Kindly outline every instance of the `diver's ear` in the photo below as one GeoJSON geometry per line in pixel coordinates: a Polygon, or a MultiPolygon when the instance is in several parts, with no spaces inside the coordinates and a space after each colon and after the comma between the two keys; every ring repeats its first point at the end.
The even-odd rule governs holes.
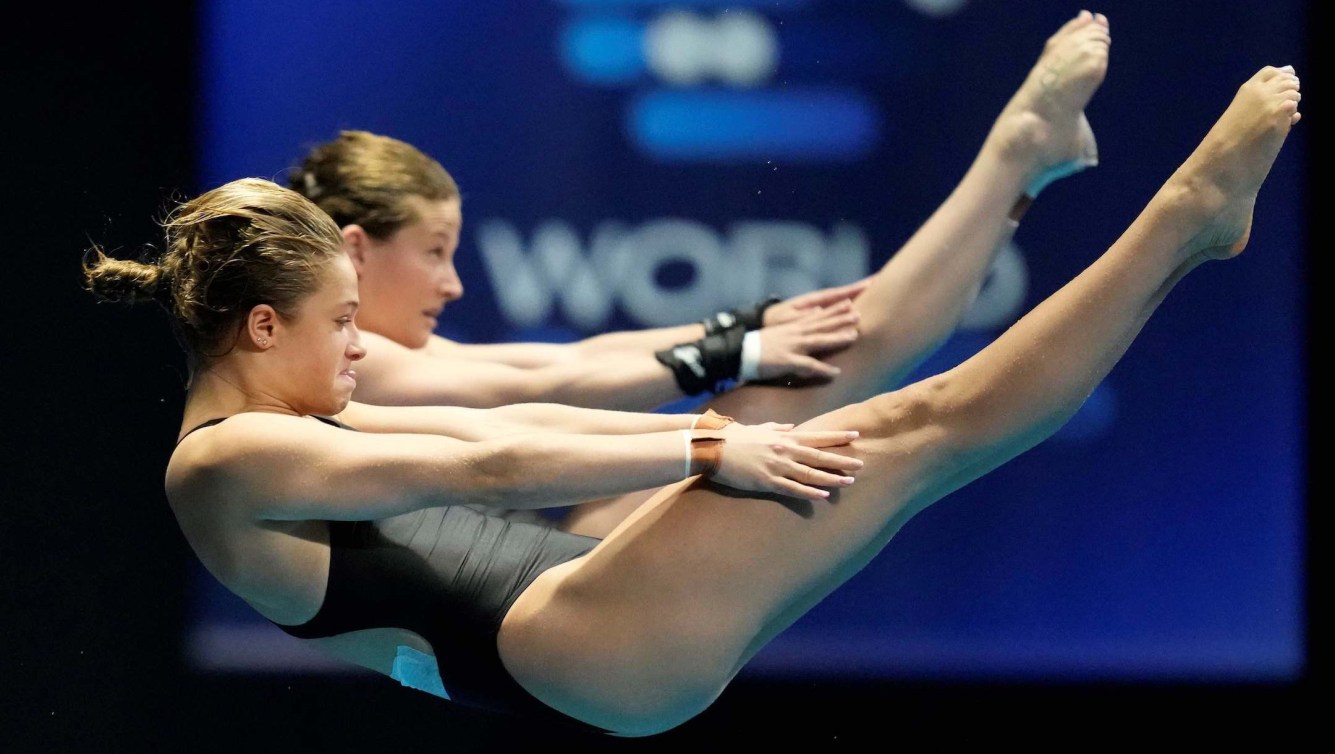
{"type": "Polygon", "coordinates": [[[259,304],[252,308],[245,321],[243,340],[248,343],[251,348],[261,351],[268,350],[270,346],[277,341],[276,335],[280,324],[280,320],[275,309],[270,304],[259,304]]]}
{"type": "Polygon", "coordinates": [[[342,227],[343,247],[351,259],[358,276],[362,274],[369,248],[369,235],[360,225],[352,224],[342,227]]]}

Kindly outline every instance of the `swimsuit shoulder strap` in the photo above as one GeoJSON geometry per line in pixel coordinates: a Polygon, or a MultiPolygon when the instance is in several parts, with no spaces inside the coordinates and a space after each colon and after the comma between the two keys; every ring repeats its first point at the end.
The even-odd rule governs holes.
{"type": "MultiPolygon", "coordinates": [[[[192,433],[201,429],[217,425],[230,417],[217,417],[201,423],[187,432],[178,440],[177,445],[192,433]]],[[[312,417],[322,422],[332,426],[353,431],[357,431],[354,428],[331,417],[316,415],[312,415],[312,417]]]]}
{"type": "Polygon", "coordinates": [[[355,428],[334,418],[326,416],[312,414],[311,416],[320,421],[335,427],[352,431],[357,431],[355,428]]]}
{"type": "Polygon", "coordinates": [[[229,417],[219,417],[205,421],[186,432],[177,442],[177,446],[187,437],[191,434],[201,429],[217,425],[229,417]]]}

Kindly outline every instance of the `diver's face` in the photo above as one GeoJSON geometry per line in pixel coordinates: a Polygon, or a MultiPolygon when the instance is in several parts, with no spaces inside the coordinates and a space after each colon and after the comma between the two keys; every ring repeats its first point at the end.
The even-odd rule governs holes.
{"type": "Polygon", "coordinates": [[[340,254],[331,260],[321,274],[319,287],[301,301],[294,318],[282,324],[282,337],[276,341],[273,352],[284,361],[278,371],[285,383],[282,388],[290,403],[302,413],[332,415],[342,411],[351,398],[357,380],[352,366],[365,355],[354,319],[357,313],[359,296],[357,274],[349,257],[340,254]]]}
{"type": "Polygon", "coordinates": [[[361,326],[410,348],[419,348],[425,346],[445,305],[462,297],[464,290],[454,266],[454,255],[458,246],[462,223],[460,199],[436,200],[411,197],[406,200],[419,219],[403,226],[386,240],[368,239],[360,270],[361,309],[358,316],[361,326]]]}

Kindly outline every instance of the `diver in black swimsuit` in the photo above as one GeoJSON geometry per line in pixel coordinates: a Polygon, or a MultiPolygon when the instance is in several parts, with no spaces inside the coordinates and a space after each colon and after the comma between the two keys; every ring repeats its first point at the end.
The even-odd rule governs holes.
{"type": "MultiPolygon", "coordinates": [[[[329,573],[324,599],[317,614],[301,625],[273,624],[292,636],[305,639],[322,638],[370,628],[401,627],[421,635],[432,647],[430,655],[400,645],[391,676],[408,686],[474,707],[555,717],[551,708],[538,703],[518,686],[501,665],[495,640],[504,616],[515,599],[543,571],[589,552],[599,540],[524,522],[511,522],[462,506],[428,508],[376,521],[328,521],[330,558],[329,573]]],[[[226,420],[216,417],[188,431],[186,436],[226,420]]],[[[313,417],[341,429],[355,429],[331,417],[313,417]]]]}
{"type": "MultiPolygon", "coordinates": [[[[532,403],[488,409],[369,406],[351,401],[362,349],[356,328],[357,278],[333,220],[301,196],[262,179],[236,180],[182,205],[167,222],[168,242],[160,261],[114,261],[97,251],[84,267],[90,288],[107,299],[156,299],[167,307],[186,344],[192,368],[181,437],[166,471],[166,494],[183,533],[206,568],[269,620],[323,635],[307,640],[335,656],[405,679],[417,653],[435,654],[442,688],[450,697],[512,710],[541,709],[616,735],[645,736],[673,728],[705,710],[762,647],[865,566],[915,514],[1047,438],[1062,426],[1115,365],[1167,294],[1197,266],[1241,254],[1250,236],[1254,200],[1298,115],[1299,81],[1292,67],[1265,67],[1247,80],[1196,151],[1167,180],[1124,234],[1096,261],[981,351],[945,373],[826,413],[800,425],[747,425],[714,416],[641,414],[532,403]],[[538,509],[651,487],[661,489],[601,541],[558,538],[531,547],[530,533],[477,532],[476,520],[447,511],[460,504],[538,509]],[[473,568],[486,551],[511,561],[473,568]],[[226,420],[185,437],[185,431],[222,416],[226,420]],[[311,419],[332,416],[358,432],[311,419]]],[[[1097,83],[1107,51],[1106,27],[1083,13],[1055,35],[1048,49],[1066,65],[1090,70],[1042,93],[1050,101],[1079,107],[1097,83]]],[[[1033,176],[1017,176],[1007,185],[1018,197],[1033,176]]]]}

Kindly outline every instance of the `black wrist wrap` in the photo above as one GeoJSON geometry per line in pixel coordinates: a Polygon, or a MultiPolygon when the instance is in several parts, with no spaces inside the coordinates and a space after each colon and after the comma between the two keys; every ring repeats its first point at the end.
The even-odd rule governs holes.
{"type": "Polygon", "coordinates": [[[746,332],[740,327],[732,327],[690,343],[686,343],[655,353],[656,359],[671,370],[678,385],[684,394],[691,396],[697,395],[707,390],[717,392],[724,388],[726,382],[736,379],[740,368],[742,343],[746,332]]]}
{"type": "Polygon", "coordinates": [[[737,327],[748,331],[763,328],[763,316],[766,309],[782,300],[772,295],[771,297],[751,305],[717,313],[702,321],[707,336],[719,333],[737,327]]]}

